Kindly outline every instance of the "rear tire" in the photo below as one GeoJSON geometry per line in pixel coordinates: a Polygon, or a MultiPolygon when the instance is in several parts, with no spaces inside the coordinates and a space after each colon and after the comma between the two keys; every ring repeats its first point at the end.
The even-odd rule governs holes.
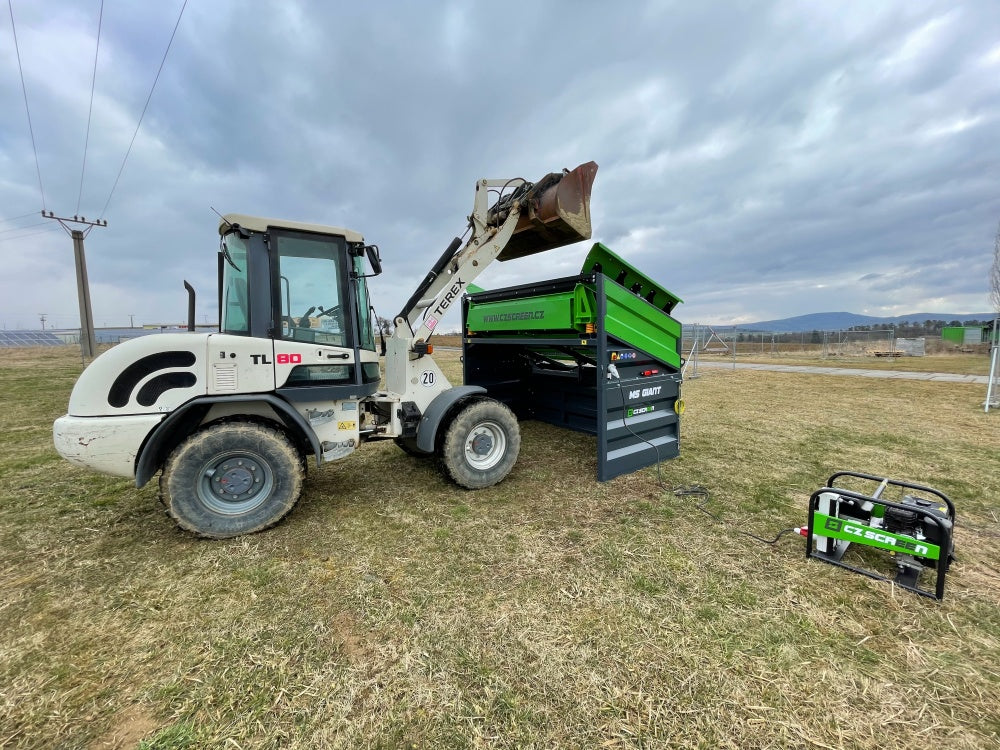
{"type": "Polygon", "coordinates": [[[170,514],[181,528],[201,536],[216,539],[229,538],[266,529],[281,520],[293,508],[301,493],[304,475],[302,459],[293,445],[281,432],[257,423],[230,422],[213,425],[190,436],[172,452],[165,465],[160,483],[162,498],[170,514]]]}
{"type": "Polygon", "coordinates": [[[516,462],[520,446],[520,435],[518,422],[512,411],[506,405],[491,399],[474,401],[460,410],[448,426],[441,448],[440,459],[446,474],[457,484],[468,489],[478,489],[491,486],[503,480],[511,470],[516,462]]]}

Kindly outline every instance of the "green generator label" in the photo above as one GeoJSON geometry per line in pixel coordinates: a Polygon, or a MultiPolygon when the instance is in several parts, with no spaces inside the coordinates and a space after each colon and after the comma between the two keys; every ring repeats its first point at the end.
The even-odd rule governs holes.
{"type": "Polygon", "coordinates": [[[653,405],[646,405],[648,406],[635,407],[631,407],[627,408],[626,413],[626,417],[631,417],[655,411],[653,405]]]}
{"type": "Polygon", "coordinates": [[[934,560],[940,559],[940,546],[917,540],[911,537],[886,531],[882,529],[872,528],[850,519],[842,519],[817,512],[813,514],[813,533],[817,535],[861,544],[887,550],[896,551],[934,560]]]}

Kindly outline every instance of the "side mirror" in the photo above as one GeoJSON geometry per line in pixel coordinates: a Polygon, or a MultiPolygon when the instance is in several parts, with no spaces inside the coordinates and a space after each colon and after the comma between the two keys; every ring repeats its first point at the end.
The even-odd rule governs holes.
{"type": "Polygon", "coordinates": [[[366,245],[364,248],[374,275],[376,276],[382,273],[382,268],[380,260],[379,248],[375,245],[366,245]]]}

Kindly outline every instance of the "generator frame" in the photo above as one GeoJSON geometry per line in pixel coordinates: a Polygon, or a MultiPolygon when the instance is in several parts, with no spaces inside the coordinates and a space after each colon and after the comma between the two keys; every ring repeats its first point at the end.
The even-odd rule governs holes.
{"type": "MultiPolygon", "coordinates": [[[[953,530],[955,519],[955,505],[943,492],[924,485],[852,471],[838,471],[831,475],[825,486],[812,493],[809,500],[806,546],[806,557],[817,559],[874,579],[892,583],[921,596],[942,600],[944,595],[946,573],[953,558],[953,530]],[[916,514],[922,521],[931,523],[938,530],[939,556],[935,561],[936,578],[933,592],[918,585],[920,574],[927,566],[922,564],[917,557],[903,555],[897,563],[897,575],[891,577],[848,563],[842,559],[852,543],[896,554],[892,544],[866,538],[861,533],[849,541],[839,537],[831,536],[816,528],[816,513],[823,513],[821,505],[829,499],[822,497],[829,492],[835,494],[840,498],[854,501],[916,514]],[[946,517],[927,508],[883,499],[881,495],[889,486],[929,494],[944,503],[946,517]],[[879,483],[877,488],[869,495],[837,486],[837,482],[845,477],[879,483]],[[829,549],[820,549],[819,543],[814,547],[814,536],[829,541],[829,549]]],[[[861,529],[872,528],[883,532],[882,536],[912,539],[905,535],[886,532],[880,528],[861,525],[861,529]]],[[[839,498],[835,510],[839,514],[839,498]]]]}

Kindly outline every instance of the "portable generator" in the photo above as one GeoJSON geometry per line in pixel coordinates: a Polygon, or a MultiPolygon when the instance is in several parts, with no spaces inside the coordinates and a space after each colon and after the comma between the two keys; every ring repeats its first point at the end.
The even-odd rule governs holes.
{"type": "Polygon", "coordinates": [[[941,600],[944,594],[945,576],[954,557],[953,534],[956,507],[943,492],[922,485],[855,472],[841,471],[832,475],[825,486],[812,494],[809,501],[808,526],[798,531],[806,537],[806,557],[818,559],[879,580],[890,581],[917,594],[941,600]],[[926,570],[937,571],[934,589],[919,586],[921,574],[926,570]],[[857,486],[876,485],[870,495],[841,487],[845,479],[857,486]],[[888,487],[901,488],[902,496],[898,502],[881,497],[888,487]],[[853,544],[862,547],[857,553],[852,552],[848,563],[843,559],[853,544]],[[894,566],[895,577],[889,576],[894,566]]]}

